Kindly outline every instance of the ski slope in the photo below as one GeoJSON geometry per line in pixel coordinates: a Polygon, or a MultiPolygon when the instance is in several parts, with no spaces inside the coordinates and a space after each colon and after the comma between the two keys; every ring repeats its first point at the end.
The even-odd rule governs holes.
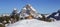
{"type": "Polygon", "coordinates": [[[60,21],[50,22],[41,21],[36,19],[24,19],[26,20],[22,20],[17,22],[13,24],[11,24],[5,27],[60,27],[60,21]]]}

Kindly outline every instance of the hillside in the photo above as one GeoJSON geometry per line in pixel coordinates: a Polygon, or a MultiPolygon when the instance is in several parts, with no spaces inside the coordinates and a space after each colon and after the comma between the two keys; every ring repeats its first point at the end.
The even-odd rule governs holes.
{"type": "Polygon", "coordinates": [[[51,22],[47,22],[41,21],[34,19],[24,19],[26,20],[22,20],[17,22],[13,24],[11,24],[5,27],[60,27],[60,21],[51,22]]]}

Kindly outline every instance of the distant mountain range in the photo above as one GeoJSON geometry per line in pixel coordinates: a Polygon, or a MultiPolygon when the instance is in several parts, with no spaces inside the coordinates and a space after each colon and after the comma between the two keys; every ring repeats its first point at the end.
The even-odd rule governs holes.
{"type": "MultiPolygon", "coordinates": [[[[38,17],[42,18],[42,14],[38,13],[35,9],[36,8],[33,8],[30,4],[26,4],[28,5],[24,6],[20,12],[16,12],[18,11],[15,7],[12,13],[12,14],[16,14],[14,15],[18,14],[20,18],[24,18],[30,15],[31,15],[35,18],[39,18],[38,17]]],[[[58,20],[60,20],[60,10],[56,11],[58,12],[54,12],[50,14],[43,14],[46,18],[50,19],[51,18],[58,20]]],[[[5,17],[7,15],[8,16],[6,13],[5,17]]]]}
{"type": "Polygon", "coordinates": [[[48,18],[53,18],[57,20],[60,20],[60,10],[56,11],[58,12],[53,12],[52,14],[47,17],[48,18]]]}

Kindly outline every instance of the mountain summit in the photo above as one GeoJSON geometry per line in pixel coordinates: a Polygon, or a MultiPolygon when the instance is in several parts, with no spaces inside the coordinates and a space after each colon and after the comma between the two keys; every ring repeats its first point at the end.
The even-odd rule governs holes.
{"type": "Polygon", "coordinates": [[[28,5],[24,6],[19,14],[20,14],[20,17],[26,17],[30,15],[32,15],[34,17],[38,16],[37,12],[30,4],[26,4],[28,5]]]}
{"type": "Polygon", "coordinates": [[[37,11],[29,4],[28,4],[22,9],[28,10],[37,11]]]}
{"type": "Polygon", "coordinates": [[[23,12],[24,13],[35,13],[37,11],[29,4],[27,4],[24,8],[23,6],[21,13],[23,12]]]}

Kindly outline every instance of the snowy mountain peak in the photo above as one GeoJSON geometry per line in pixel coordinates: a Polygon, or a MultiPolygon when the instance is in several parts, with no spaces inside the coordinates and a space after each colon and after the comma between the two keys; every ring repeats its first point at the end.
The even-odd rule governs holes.
{"type": "Polygon", "coordinates": [[[16,8],[14,8],[12,12],[12,14],[17,14],[17,12],[18,12],[16,8]]]}
{"type": "Polygon", "coordinates": [[[19,16],[27,16],[31,15],[36,16],[37,14],[36,15],[37,11],[29,4],[25,5],[27,6],[24,6],[19,14],[21,15],[19,16]]]}
{"type": "Polygon", "coordinates": [[[28,6],[32,6],[29,4],[25,5],[28,6]]]}
{"type": "Polygon", "coordinates": [[[36,10],[29,4],[27,4],[24,8],[23,6],[21,13],[36,13],[36,10]]]}
{"type": "Polygon", "coordinates": [[[17,10],[15,7],[13,10],[17,10]]]}
{"type": "Polygon", "coordinates": [[[22,9],[26,10],[30,10],[37,11],[29,4],[28,4],[22,9]]]}

